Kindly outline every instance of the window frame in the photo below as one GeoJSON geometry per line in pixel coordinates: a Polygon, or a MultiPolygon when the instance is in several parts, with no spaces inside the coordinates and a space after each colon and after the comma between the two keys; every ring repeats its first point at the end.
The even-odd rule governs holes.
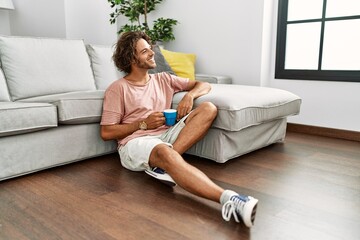
{"type": "MultiPolygon", "coordinates": [[[[324,34],[324,28],[325,22],[330,21],[345,20],[356,19],[360,19],[360,15],[351,16],[337,17],[326,18],[325,15],[326,4],[327,0],[323,0],[322,18],[292,21],[287,21],[288,7],[288,0],[279,0],[278,11],[278,17],[276,51],[275,76],[275,79],[287,79],[310,80],[335,81],[352,82],[360,82],[360,71],[354,70],[320,70],[321,65],[323,48],[324,34]],[[304,23],[308,22],[321,22],[320,45],[319,51],[318,68],[317,70],[299,70],[285,69],[286,38],[287,32],[287,25],[289,24],[304,23]]],[[[360,55],[359,60],[360,62],[360,55]]]]}

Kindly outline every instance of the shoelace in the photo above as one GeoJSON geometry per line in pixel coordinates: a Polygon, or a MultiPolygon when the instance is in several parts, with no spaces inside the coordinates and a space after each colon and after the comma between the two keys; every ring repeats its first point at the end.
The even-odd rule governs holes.
{"type": "Polygon", "coordinates": [[[238,216],[236,212],[237,208],[240,213],[240,208],[243,208],[246,202],[243,201],[237,197],[231,197],[231,199],[224,204],[222,208],[222,216],[225,221],[229,221],[231,217],[232,216],[233,216],[236,222],[240,222],[238,216]]]}

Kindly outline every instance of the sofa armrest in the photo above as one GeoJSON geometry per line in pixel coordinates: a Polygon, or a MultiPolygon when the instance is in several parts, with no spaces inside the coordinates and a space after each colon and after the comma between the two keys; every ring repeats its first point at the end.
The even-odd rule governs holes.
{"type": "Polygon", "coordinates": [[[195,79],[199,81],[209,82],[210,83],[227,84],[232,84],[232,78],[228,76],[211,75],[207,74],[195,74],[195,79]]]}

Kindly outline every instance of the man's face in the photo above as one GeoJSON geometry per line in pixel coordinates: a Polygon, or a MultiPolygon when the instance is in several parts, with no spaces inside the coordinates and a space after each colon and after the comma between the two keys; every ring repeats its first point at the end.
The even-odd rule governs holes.
{"type": "Polygon", "coordinates": [[[156,63],[154,57],[155,55],[153,51],[152,50],[151,45],[149,45],[147,41],[143,39],[141,39],[137,42],[136,46],[137,60],[135,63],[135,65],[139,68],[148,69],[152,69],[156,67],[156,63]]]}

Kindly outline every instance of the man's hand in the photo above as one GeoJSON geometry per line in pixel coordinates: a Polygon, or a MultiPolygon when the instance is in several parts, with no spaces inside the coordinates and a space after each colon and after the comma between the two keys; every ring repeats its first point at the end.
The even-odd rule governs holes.
{"type": "Polygon", "coordinates": [[[147,125],[147,129],[155,129],[165,124],[165,118],[162,112],[153,112],[143,121],[145,121],[147,125]]]}
{"type": "Polygon", "coordinates": [[[177,118],[178,120],[187,115],[192,110],[194,102],[194,100],[193,96],[189,93],[187,93],[182,99],[179,103],[177,109],[177,118]]]}
{"type": "Polygon", "coordinates": [[[210,83],[191,80],[188,84],[188,88],[186,89],[188,93],[184,95],[183,99],[179,102],[177,109],[178,114],[177,117],[178,121],[180,119],[189,113],[192,109],[194,104],[194,100],[197,98],[206,94],[211,90],[211,85],[209,84],[210,83]]]}

